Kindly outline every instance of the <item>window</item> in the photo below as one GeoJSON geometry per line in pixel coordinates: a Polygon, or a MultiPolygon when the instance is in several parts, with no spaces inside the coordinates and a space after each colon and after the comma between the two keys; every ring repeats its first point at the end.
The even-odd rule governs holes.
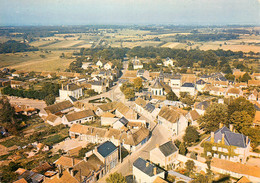
{"type": "Polygon", "coordinates": [[[216,151],[217,149],[218,148],[214,146],[213,145],[212,150],[216,151]]]}

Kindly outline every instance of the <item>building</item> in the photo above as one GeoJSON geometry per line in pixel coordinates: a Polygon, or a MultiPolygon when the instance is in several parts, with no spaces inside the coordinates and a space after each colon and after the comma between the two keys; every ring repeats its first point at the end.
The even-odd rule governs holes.
{"type": "Polygon", "coordinates": [[[173,66],[173,62],[174,64],[173,60],[168,57],[167,57],[165,61],[163,62],[164,66],[168,67],[169,66],[173,66]]]}
{"type": "Polygon", "coordinates": [[[160,145],[156,145],[156,146],[157,147],[150,151],[150,161],[156,164],[159,164],[159,166],[162,166],[166,168],[167,169],[171,167],[173,167],[175,161],[178,155],[178,149],[172,141],[169,141],[165,143],[159,146],[160,145]]]}
{"type": "Polygon", "coordinates": [[[111,70],[113,66],[113,63],[109,61],[109,62],[104,65],[104,69],[107,70],[111,70]]]}
{"type": "Polygon", "coordinates": [[[103,67],[103,64],[99,59],[96,64],[96,65],[100,67],[100,68],[103,67]]]}
{"type": "Polygon", "coordinates": [[[228,97],[232,97],[237,98],[244,95],[243,94],[243,93],[241,89],[239,88],[229,88],[226,92],[226,96],[228,97]]]}
{"type": "Polygon", "coordinates": [[[83,110],[85,111],[81,111],[68,114],[63,116],[62,118],[62,122],[64,125],[71,126],[73,124],[80,123],[78,124],[83,123],[84,123],[92,121],[95,119],[95,115],[93,111],[91,110],[83,110]]]}
{"type": "Polygon", "coordinates": [[[164,108],[163,106],[158,115],[158,124],[163,126],[167,129],[168,129],[170,133],[174,136],[183,133],[188,125],[188,121],[184,112],[180,110],[171,108],[172,107],[167,107],[165,106],[164,108]]]}
{"type": "Polygon", "coordinates": [[[45,121],[49,124],[53,126],[56,126],[62,123],[61,118],[58,116],[54,114],[52,114],[50,113],[47,117],[45,121]]]}
{"type": "Polygon", "coordinates": [[[206,83],[204,80],[200,79],[201,80],[196,81],[196,87],[199,92],[203,92],[203,88],[205,87],[206,83]]]}
{"type": "Polygon", "coordinates": [[[164,83],[163,80],[162,80],[158,78],[157,78],[151,88],[152,95],[159,96],[163,96],[171,92],[172,91],[170,86],[164,83]]]}
{"type": "Polygon", "coordinates": [[[235,162],[238,162],[245,163],[248,156],[249,156],[250,144],[250,139],[242,134],[233,132],[233,125],[230,125],[230,129],[229,130],[226,126],[223,127],[220,125],[221,128],[214,132],[211,132],[211,136],[207,139],[206,139],[204,147],[204,151],[207,156],[211,156],[215,158],[223,159],[235,162]]]}
{"type": "Polygon", "coordinates": [[[101,117],[101,125],[104,126],[112,126],[113,123],[119,119],[116,117],[117,116],[109,112],[106,112],[102,114],[101,117]]]}
{"type": "Polygon", "coordinates": [[[70,101],[67,100],[65,101],[51,105],[44,108],[44,110],[45,110],[47,114],[48,114],[52,113],[50,114],[65,113],[71,111],[75,108],[74,107],[70,101]]]}
{"type": "Polygon", "coordinates": [[[142,114],[144,111],[144,107],[146,106],[147,102],[141,98],[137,98],[135,101],[135,108],[134,108],[136,112],[137,112],[142,114]]]}
{"type": "Polygon", "coordinates": [[[133,69],[135,70],[142,69],[143,68],[143,64],[141,62],[137,57],[136,55],[135,57],[132,61],[133,65],[133,69]]]}
{"type": "Polygon", "coordinates": [[[157,177],[161,177],[163,180],[165,177],[165,171],[162,169],[156,166],[148,161],[145,160],[139,157],[133,164],[133,174],[134,180],[138,183],[150,183],[154,182],[157,177]]]}
{"type": "Polygon", "coordinates": [[[118,157],[118,147],[116,147],[111,141],[107,141],[97,146],[94,150],[94,154],[100,159],[102,163],[104,163],[105,168],[105,172],[110,172],[110,170],[114,168],[118,163],[119,158],[118,157]]]}
{"type": "Polygon", "coordinates": [[[187,93],[192,96],[194,96],[196,93],[196,88],[194,84],[192,83],[185,83],[181,86],[180,91],[180,92],[187,93]]]}
{"type": "Polygon", "coordinates": [[[62,101],[63,100],[67,100],[69,96],[71,96],[77,99],[81,97],[82,96],[83,96],[82,88],[81,88],[78,86],[74,84],[68,84],[65,86],[62,85],[62,87],[59,91],[60,100],[62,101]]]}
{"type": "Polygon", "coordinates": [[[91,90],[92,89],[99,94],[105,92],[106,90],[106,84],[102,81],[104,80],[99,80],[101,81],[96,81],[90,82],[91,86],[91,90]]]}
{"type": "Polygon", "coordinates": [[[115,121],[112,125],[113,128],[115,129],[119,129],[119,130],[125,127],[127,127],[127,126],[129,122],[125,117],[123,117],[115,121]]]}

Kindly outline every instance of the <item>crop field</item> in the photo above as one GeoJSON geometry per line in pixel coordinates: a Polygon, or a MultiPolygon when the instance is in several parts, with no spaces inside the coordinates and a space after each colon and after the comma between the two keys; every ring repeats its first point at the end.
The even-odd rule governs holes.
{"type": "Polygon", "coordinates": [[[0,66],[1,68],[6,67],[13,69],[25,71],[33,71],[37,72],[46,71],[58,71],[56,70],[64,71],[69,65],[73,60],[73,59],[60,58],[62,51],[53,51],[50,53],[43,53],[39,51],[35,52],[29,52],[10,54],[0,54],[0,66]],[[39,55],[43,55],[46,57],[44,58],[43,58],[39,55]]]}

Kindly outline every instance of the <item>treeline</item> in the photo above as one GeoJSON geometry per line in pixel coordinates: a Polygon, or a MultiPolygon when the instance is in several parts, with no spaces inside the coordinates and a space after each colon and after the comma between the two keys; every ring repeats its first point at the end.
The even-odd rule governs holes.
{"type": "Polygon", "coordinates": [[[4,43],[0,43],[0,53],[11,53],[20,52],[33,51],[37,51],[38,49],[38,48],[30,46],[30,45],[13,40],[10,40],[4,43]]]}
{"type": "Polygon", "coordinates": [[[24,98],[28,98],[35,99],[43,100],[48,96],[58,96],[59,94],[59,90],[60,86],[58,84],[52,83],[44,83],[44,84],[41,90],[33,90],[31,89],[27,90],[21,89],[16,89],[12,88],[9,86],[4,88],[2,91],[3,94],[11,96],[16,96],[24,98]]]}
{"type": "Polygon", "coordinates": [[[176,41],[181,42],[188,40],[193,41],[201,41],[203,42],[210,41],[225,40],[238,39],[239,35],[233,34],[195,34],[183,35],[177,34],[175,37],[176,41]]]}

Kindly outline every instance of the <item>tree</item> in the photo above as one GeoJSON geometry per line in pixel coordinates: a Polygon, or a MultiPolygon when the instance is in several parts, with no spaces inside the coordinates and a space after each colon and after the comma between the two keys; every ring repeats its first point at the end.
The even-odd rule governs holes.
{"type": "Polygon", "coordinates": [[[179,147],[179,153],[183,155],[186,155],[187,151],[185,144],[182,142],[179,147]]]}
{"type": "Polygon", "coordinates": [[[128,70],[133,70],[133,63],[130,61],[129,60],[128,66],[128,70]]]}
{"type": "Polygon", "coordinates": [[[126,99],[130,99],[135,97],[135,93],[133,89],[131,88],[127,88],[124,90],[124,94],[126,99]]]}
{"type": "Polygon", "coordinates": [[[195,167],[195,164],[193,160],[188,160],[187,162],[186,160],[185,167],[187,169],[188,173],[189,176],[193,171],[195,167]]]}
{"type": "Polygon", "coordinates": [[[199,140],[199,133],[196,129],[196,127],[192,126],[188,126],[185,131],[185,134],[183,138],[184,142],[188,143],[189,144],[196,142],[199,140]]]}
{"type": "Polygon", "coordinates": [[[110,174],[109,176],[110,177],[106,179],[106,182],[109,183],[126,183],[126,180],[124,176],[120,173],[115,172],[115,173],[110,174]]]}
{"type": "Polygon", "coordinates": [[[166,95],[166,99],[169,100],[174,101],[178,101],[178,97],[176,95],[173,91],[171,91],[166,95]]]}
{"type": "Polygon", "coordinates": [[[234,81],[235,80],[235,76],[232,74],[227,74],[226,73],[225,78],[230,81],[234,81]]]}
{"type": "Polygon", "coordinates": [[[231,115],[230,119],[230,123],[233,124],[234,124],[234,128],[239,132],[245,134],[245,133],[249,127],[253,124],[253,118],[245,111],[236,111],[231,115]]]}
{"type": "Polygon", "coordinates": [[[46,105],[50,105],[54,104],[54,103],[56,99],[54,95],[52,94],[50,94],[44,98],[44,100],[46,104],[46,105]]]}
{"type": "Polygon", "coordinates": [[[252,79],[251,78],[247,72],[242,76],[241,81],[242,82],[249,82],[247,81],[252,79]]]}
{"type": "Polygon", "coordinates": [[[206,110],[205,114],[201,117],[200,117],[198,121],[200,125],[201,128],[204,128],[205,131],[208,132],[214,131],[218,129],[220,123],[222,123],[228,125],[228,110],[226,105],[224,104],[211,104],[206,110]]]}
{"type": "Polygon", "coordinates": [[[231,102],[228,106],[228,115],[230,116],[236,111],[246,111],[253,119],[255,115],[255,109],[253,104],[249,101],[243,97],[239,97],[232,101],[231,102]]]}
{"type": "Polygon", "coordinates": [[[196,175],[196,177],[190,182],[193,183],[209,183],[209,181],[207,177],[201,174],[200,174],[196,175]]]}
{"type": "Polygon", "coordinates": [[[136,90],[136,91],[140,91],[140,88],[141,90],[143,86],[142,81],[143,80],[139,77],[138,77],[134,79],[134,84],[133,85],[136,90]]]}

